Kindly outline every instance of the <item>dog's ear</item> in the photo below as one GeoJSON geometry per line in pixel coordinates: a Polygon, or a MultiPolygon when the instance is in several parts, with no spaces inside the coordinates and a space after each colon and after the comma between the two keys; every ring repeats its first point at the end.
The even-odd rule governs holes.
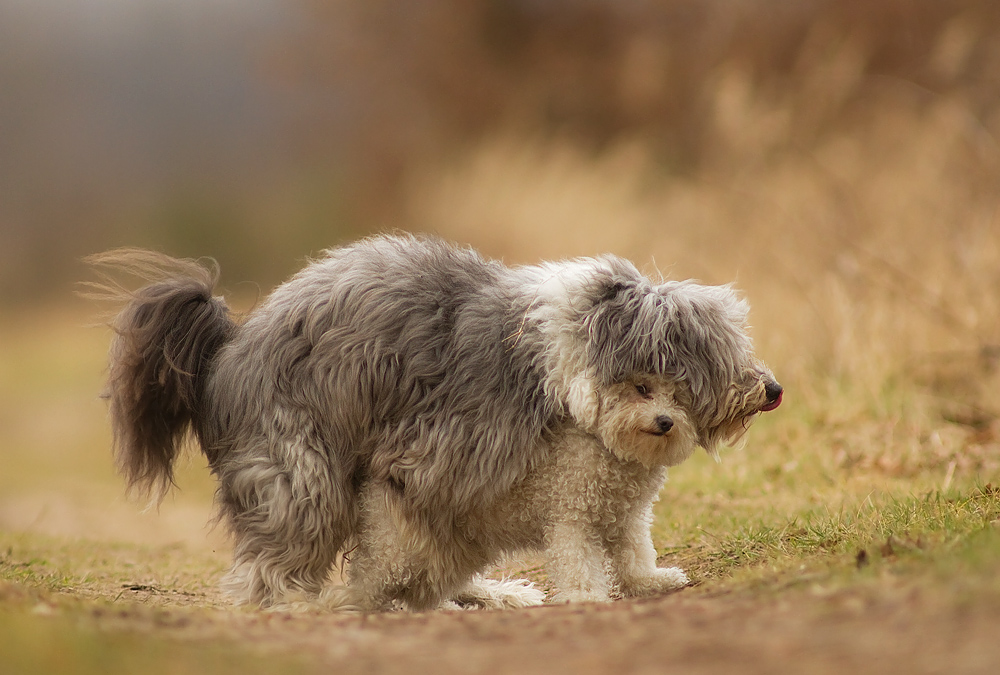
{"type": "Polygon", "coordinates": [[[650,285],[632,268],[628,270],[608,270],[596,280],[590,296],[593,301],[583,320],[586,336],[586,348],[588,365],[599,381],[605,384],[620,381],[638,370],[638,361],[647,356],[648,346],[640,344],[642,337],[635,327],[649,311],[644,306],[649,298],[650,285]]]}
{"type": "Polygon", "coordinates": [[[601,288],[599,294],[599,302],[612,301],[625,291],[629,286],[624,279],[611,276],[602,279],[601,288]]]}
{"type": "Polygon", "coordinates": [[[588,283],[583,289],[584,295],[590,299],[595,307],[601,303],[614,301],[630,290],[635,290],[640,284],[649,288],[649,283],[630,262],[612,255],[607,255],[597,259],[597,263],[589,276],[588,283]]]}

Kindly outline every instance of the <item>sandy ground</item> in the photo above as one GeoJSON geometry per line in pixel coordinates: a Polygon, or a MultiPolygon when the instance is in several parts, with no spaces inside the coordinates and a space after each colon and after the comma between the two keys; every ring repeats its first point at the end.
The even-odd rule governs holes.
{"type": "Polygon", "coordinates": [[[1000,607],[963,608],[922,597],[915,591],[890,593],[874,600],[854,593],[818,594],[807,589],[764,599],[691,589],[660,598],[603,605],[562,605],[501,612],[470,611],[369,615],[292,614],[220,609],[198,610],[198,601],[180,607],[163,588],[131,590],[137,604],[93,610],[93,619],[102,629],[152,632],[191,641],[226,639],[250,643],[266,652],[299,655],[339,673],[763,673],[996,673],[1000,657],[1000,607]],[[159,593],[153,608],[141,601],[159,593]]]}

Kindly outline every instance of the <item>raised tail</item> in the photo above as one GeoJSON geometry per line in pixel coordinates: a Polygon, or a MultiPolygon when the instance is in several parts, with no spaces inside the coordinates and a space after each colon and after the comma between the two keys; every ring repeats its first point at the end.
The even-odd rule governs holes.
{"type": "Polygon", "coordinates": [[[115,333],[109,355],[109,375],[104,396],[110,403],[115,461],[130,490],[160,500],[173,483],[173,466],[178,454],[203,413],[202,403],[205,376],[217,351],[230,337],[236,327],[224,300],[212,295],[219,274],[217,265],[176,259],[157,253],[136,249],[119,249],[87,257],[84,261],[97,268],[101,281],[88,284],[88,297],[117,303],[120,309],[110,323],[115,333]],[[121,274],[139,277],[147,283],[133,292],[114,280],[121,274]]]}

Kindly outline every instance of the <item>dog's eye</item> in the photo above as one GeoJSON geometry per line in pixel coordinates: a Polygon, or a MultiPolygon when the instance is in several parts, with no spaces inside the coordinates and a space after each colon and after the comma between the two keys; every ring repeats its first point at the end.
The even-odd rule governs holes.
{"type": "Polygon", "coordinates": [[[644,397],[648,397],[650,394],[649,389],[646,385],[640,384],[635,384],[634,386],[636,391],[640,396],[644,397]]]}

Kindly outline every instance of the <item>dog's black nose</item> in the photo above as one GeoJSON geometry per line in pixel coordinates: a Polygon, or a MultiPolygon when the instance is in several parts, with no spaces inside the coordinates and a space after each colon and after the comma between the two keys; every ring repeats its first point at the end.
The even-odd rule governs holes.
{"type": "Polygon", "coordinates": [[[657,417],[655,421],[658,429],[660,433],[665,434],[673,427],[674,423],[671,417],[664,415],[662,415],[657,417]]]}
{"type": "Polygon", "coordinates": [[[765,384],[765,389],[766,403],[760,408],[759,412],[767,412],[775,409],[780,405],[782,400],[783,388],[776,382],[772,381],[765,384]]]}
{"type": "Polygon", "coordinates": [[[773,402],[780,398],[783,392],[782,386],[776,382],[772,381],[767,383],[765,386],[765,393],[768,401],[773,402]]]}

